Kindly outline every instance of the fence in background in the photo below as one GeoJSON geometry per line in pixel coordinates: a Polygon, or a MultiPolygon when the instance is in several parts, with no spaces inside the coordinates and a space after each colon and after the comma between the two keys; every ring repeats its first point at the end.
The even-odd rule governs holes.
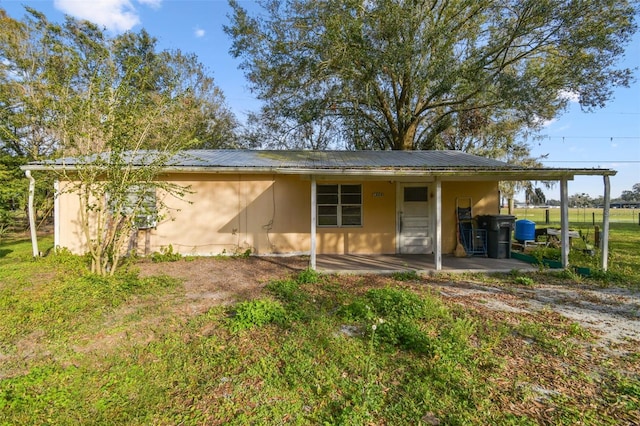
{"type": "MultiPolygon", "coordinates": [[[[530,207],[532,208],[515,208],[513,213],[518,219],[527,219],[533,221],[538,225],[545,224],[556,225],[560,224],[560,208],[530,207]]],[[[569,208],[569,223],[581,223],[595,225],[600,225],[603,221],[603,210],[596,208],[569,208]]],[[[611,208],[609,216],[610,223],[634,223],[640,226],[640,209],[636,208],[611,208]]],[[[507,214],[507,208],[501,208],[501,214],[507,214]]]]}

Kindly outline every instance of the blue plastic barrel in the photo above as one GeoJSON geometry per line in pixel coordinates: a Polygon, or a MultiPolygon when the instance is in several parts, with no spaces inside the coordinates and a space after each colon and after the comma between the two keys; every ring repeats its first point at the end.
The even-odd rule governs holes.
{"type": "Polygon", "coordinates": [[[527,241],[535,241],[535,223],[526,219],[522,219],[515,222],[515,239],[520,242],[527,241]]]}

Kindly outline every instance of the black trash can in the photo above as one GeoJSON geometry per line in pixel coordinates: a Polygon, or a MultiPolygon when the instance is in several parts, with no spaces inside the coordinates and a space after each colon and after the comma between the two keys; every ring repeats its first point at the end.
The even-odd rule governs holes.
{"type": "Polygon", "coordinates": [[[516,216],[508,215],[481,215],[476,217],[478,227],[487,230],[487,253],[489,258],[511,258],[511,237],[514,227],[516,216]]]}

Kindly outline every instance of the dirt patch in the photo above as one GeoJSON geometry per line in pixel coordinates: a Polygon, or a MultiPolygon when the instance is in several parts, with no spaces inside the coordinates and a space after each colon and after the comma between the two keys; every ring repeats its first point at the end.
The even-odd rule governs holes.
{"type": "MultiPolygon", "coordinates": [[[[429,285],[445,297],[468,306],[496,312],[524,314],[535,314],[545,311],[552,311],[596,332],[604,345],[624,343],[631,341],[640,341],[640,293],[625,289],[600,289],[578,285],[538,284],[532,287],[514,286],[497,286],[463,281],[447,282],[428,281],[429,285]]],[[[258,297],[269,280],[285,278],[307,268],[308,258],[298,257],[199,258],[174,262],[155,263],[149,262],[138,264],[142,276],[165,274],[183,280],[186,299],[186,314],[202,313],[214,306],[226,305],[258,297]]],[[[352,280],[359,283],[360,279],[343,277],[345,286],[352,280]]],[[[371,276],[366,281],[370,284],[378,279],[371,276]]]]}
{"type": "Polygon", "coordinates": [[[451,283],[447,284],[436,284],[443,296],[450,298],[465,298],[465,304],[480,306],[491,310],[518,313],[538,313],[544,311],[553,311],[585,327],[598,332],[602,345],[625,343],[631,341],[640,341],[640,293],[618,288],[612,289],[596,289],[573,285],[550,285],[540,284],[530,288],[514,287],[496,287],[473,283],[451,283]]]}
{"type": "Polygon", "coordinates": [[[183,282],[187,304],[188,313],[202,313],[214,306],[226,305],[258,297],[269,280],[286,278],[308,267],[308,259],[296,255],[296,257],[258,257],[198,258],[191,260],[182,260],[175,262],[163,262],[159,263],[145,262],[138,265],[142,276],[158,275],[162,274],[177,278],[183,282]]]}

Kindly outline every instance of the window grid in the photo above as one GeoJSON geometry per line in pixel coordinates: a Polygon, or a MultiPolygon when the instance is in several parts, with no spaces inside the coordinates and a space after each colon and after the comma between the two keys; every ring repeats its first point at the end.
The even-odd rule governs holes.
{"type": "Polygon", "coordinates": [[[317,190],[317,214],[318,226],[323,227],[355,227],[362,226],[362,186],[359,184],[333,184],[329,185],[318,185],[317,190]]]}

